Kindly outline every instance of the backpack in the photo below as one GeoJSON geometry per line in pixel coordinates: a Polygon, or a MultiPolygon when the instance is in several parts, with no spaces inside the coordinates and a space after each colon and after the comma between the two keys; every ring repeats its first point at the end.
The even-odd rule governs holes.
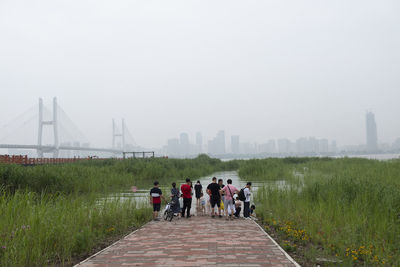
{"type": "Polygon", "coordinates": [[[242,188],[239,193],[238,196],[240,201],[245,201],[246,199],[244,191],[244,188],[242,188]]]}

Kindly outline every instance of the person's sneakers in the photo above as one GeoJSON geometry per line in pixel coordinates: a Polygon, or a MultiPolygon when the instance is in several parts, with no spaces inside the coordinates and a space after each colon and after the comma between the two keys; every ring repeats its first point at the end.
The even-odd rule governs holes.
{"type": "Polygon", "coordinates": [[[190,215],[186,217],[188,219],[192,216],[190,215]]]}
{"type": "Polygon", "coordinates": [[[215,215],[210,216],[213,218],[215,218],[215,215]]]}
{"type": "Polygon", "coordinates": [[[222,215],[219,215],[219,218],[222,218],[222,215]]]}
{"type": "Polygon", "coordinates": [[[160,221],[159,218],[154,218],[154,221],[160,221]]]}

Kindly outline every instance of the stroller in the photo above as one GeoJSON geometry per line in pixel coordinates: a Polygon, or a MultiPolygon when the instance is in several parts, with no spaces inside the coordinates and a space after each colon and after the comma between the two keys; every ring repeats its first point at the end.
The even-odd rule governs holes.
{"type": "Polygon", "coordinates": [[[173,208],[175,205],[176,204],[175,201],[170,201],[172,202],[169,202],[166,206],[163,217],[164,219],[165,220],[172,221],[173,217],[174,217],[174,213],[173,208]]]}

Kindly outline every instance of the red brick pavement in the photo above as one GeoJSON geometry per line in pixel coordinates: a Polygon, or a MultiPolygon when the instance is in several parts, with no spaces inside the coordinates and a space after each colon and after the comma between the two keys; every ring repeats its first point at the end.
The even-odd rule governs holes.
{"type": "Polygon", "coordinates": [[[213,218],[202,216],[189,218],[175,219],[171,222],[162,221],[149,223],[103,251],[83,262],[78,266],[181,266],[299,266],[290,259],[267,235],[253,220],[237,219],[229,222],[222,218],[213,218]]]}

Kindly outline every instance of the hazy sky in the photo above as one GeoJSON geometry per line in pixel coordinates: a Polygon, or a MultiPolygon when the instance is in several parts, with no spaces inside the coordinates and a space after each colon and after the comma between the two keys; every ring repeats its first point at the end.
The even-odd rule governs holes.
{"type": "Polygon", "coordinates": [[[380,142],[393,142],[400,134],[400,2],[396,0],[357,0],[305,1],[301,0],[249,1],[223,0],[141,1],[86,1],[78,0],[60,1],[0,0],[0,126],[37,103],[37,97],[43,97],[50,108],[52,96],[57,96],[60,105],[94,145],[109,146],[111,142],[111,118],[124,118],[137,143],[142,146],[153,147],[164,145],[167,139],[178,136],[180,132],[188,132],[193,143],[196,131],[202,131],[206,140],[212,138],[218,130],[224,129],[227,135],[239,134],[243,141],[265,142],[269,139],[286,137],[293,140],[303,136],[314,136],[337,140],[339,145],[365,143],[365,111],[372,110],[376,116],[380,142]]]}

